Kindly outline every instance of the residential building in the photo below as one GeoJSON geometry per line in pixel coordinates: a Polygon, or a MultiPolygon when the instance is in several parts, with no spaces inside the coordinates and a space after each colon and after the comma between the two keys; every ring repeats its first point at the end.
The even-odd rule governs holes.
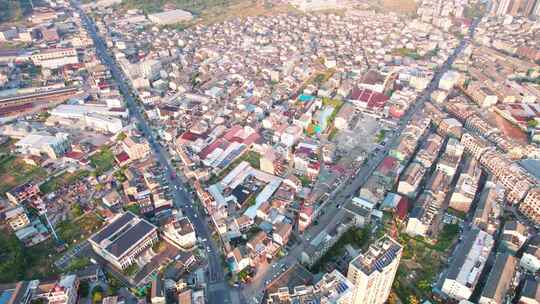
{"type": "Polygon", "coordinates": [[[6,192],[6,195],[9,201],[17,205],[22,203],[28,199],[34,197],[38,195],[40,191],[38,186],[33,183],[29,182],[20,185],[6,192]]]}
{"type": "Polygon", "coordinates": [[[537,187],[530,190],[518,207],[519,211],[529,218],[532,221],[536,224],[540,224],[540,187],[537,187]]]}
{"type": "Polygon", "coordinates": [[[509,252],[515,255],[518,251],[525,243],[527,239],[528,235],[528,230],[526,226],[519,222],[515,221],[508,221],[504,225],[500,239],[500,246],[505,249],[509,252]]]}
{"type": "Polygon", "coordinates": [[[122,142],[122,146],[124,150],[129,156],[130,159],[135,160],[144,158],[149,155],[150,151],[150,146],[146,140],[142,137],[128,136],[122,142]]]}
{"type": "Polygon", "coordinates": [[[519,297],[519,303],[522,304],[539,304],[540,302],[540,284],[537,280],[529,278],[527,278],[524,284],[519,297]]]}
{"type": "Polygon", "coordinates": [[[0,213],[0,217],[8,223],[13,231],[16,231],[30,225],[30,221],[23,206],[18,206],[7,210],[1,214],[0,213]]]}
{"type": "Polygon", "coordinates": [[[500,217],[502,214],[503,194],[498,191],[493,183],[487,182],[480,196],[471,222],[476,226],[494,236],[500,226],[500,217]]]}
{"type": "Polygon", "coordinates": [[[397,191],[398,192],[412,198],[416,196],[419,186],[426,172],[426,170],[420,163],[412,162],[403,173],[398,184],[397,191]]]}
{"type": "Polygon", "coordinates": [[[447,272],[444,276],[442,288],[442,292],[450,298],[457,300],[466,300],[470,298],[475,287],[478,282],[481,273],[487,261],[489,255],[494,244],[494,240],[491,235],[477,228],[473,228],[465,234],[463,241],[459,244],[459,248],[455,250],[455,254],[451,257],[450,266],[447,272]]]}
{"type": "Polygon", "coordinates": [[[506,253],[498,253],[493,266],[489,274],[486,284],[483,289],[479,302],[479,304],[494,304],[505,303],[510,297],[509,291],[516,271],[517,259],[513,256],[506,253]]]}
{"type": "Polygon", "coordinates": [[[30,58],[35,65],[50,69],[56,69],[64,66],[70,64],[78,64],[79,61],[76,49],[72,48],[54,48],[50,49],[43,49],[38,51],[30,56],[30,58]]]}
{"type": "Polygon", "coordinates": [[[324,275],[319,282],[312,286],[301,285],[295,286],[292,290],[287,287],[278,288],[276,292],[269,294],[267,304],[301,303],[323,303],[346,304],[351,303],[354,285],[338,271],[336,270],[324,275]]]}
{"type": "Polygon", "coordinates": [[[195,231],[192,224],[187,217],[181,217],[173,219],[168,223],[164,225],[163,230],[163,238],[179,249],[184,250],[191,249],[195,245],[197,240],[195,231]]]}
{"type": "Polygon", "coordinates": [[[540,269],[540,237],[535,237],[530,240],[520,260],[520,265],[523,269],[532,273],[537,273],[540,269]]]}
{"type": "Polygon", "coordinates": [[[51,285],[49,284],[44,284],[39,286],[39,291],[41,294],[37,296],[38,298],[42,297],[46,299],[47,303],[62,304],[73,304],[77,303],[78,297],[79,280],[76,275],[71,274],[62,276],[59,281],[51,285]]]}
{"type": "Polygon", "coordinates": [[[393,281],[397,271],[402,254],[403,248],[398,242],[386,235],[371,244],[368,250],[361,254],[350,262],[347,277],[349,281],[354,285],[353,289],[352,304],[382,304],[386,302],[390,293],[393,281]]]}

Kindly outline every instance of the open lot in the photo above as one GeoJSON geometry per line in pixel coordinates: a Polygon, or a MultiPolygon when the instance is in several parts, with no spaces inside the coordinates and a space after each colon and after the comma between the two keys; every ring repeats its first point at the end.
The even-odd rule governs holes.
{"type": "Polygon", "coordinates": [[[457,238],[459,234],[459,227],[456,225],[445,225],[440,233],[436,243],[432,244],[421,238],[412,238],[406,235],[400,235],[399,239],[404,248],[401,262],[393,286],[393,290],[399,299],[406,303],[410,303],[411,298],[415,298],[418,300],[429,299],[432,295],[431,291],[432,289],[431,285],[434,281],[447,262],[451,246],[457,238]]]}
{"type": "Polygon", "coordinates": [[[30,181],[43,179],[47,174],[45,170],[40,167],[27,164],[22,160],[13,155],[5,154],[0,156],[0,192],[3,196],[10,189],[20,184],[30,181]]]}
{"type": "Polygon", "coordinates": [[[67,172],[63,173],[60,175],[52,178],[43,183],[40,187],[40,191],[45,194],[53,192],[62,187],[69,184],[73,183],[82,178],[89,176],[90,172],[83,170],[71,173],[67,172]]]}
{"type": "Polygon", "coordinates": [[[60,223],[56,226],[56,230],[59,236],[68,246],[79,243],[87,238],[98,230],[103,225],[103,221],[94,213],[88,213],[75,220],[67,220],[60,223]]]}

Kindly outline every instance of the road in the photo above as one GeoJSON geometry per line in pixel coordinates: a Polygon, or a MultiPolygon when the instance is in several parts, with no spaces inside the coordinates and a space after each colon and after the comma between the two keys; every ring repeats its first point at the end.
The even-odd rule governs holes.
{"type": "Polygon", "coordinates": [[[301,256],[303,249],[313,237],[317,236],[320,232],[329,227],[339,224],[345,215],[345,211],[337,206],[341,206],[353,197],[364,184],[386,156],[389,149],[395,146],[399,143],[399,137],[412,118],[419,110],[423,109],[425,102],[429,99],[431,94],[438,88],[438,84],[443,74],[450,70],[453,63],[457,57],[464,49],[468,44],[472,38],[479,21],[479,19],[473,22],[469,32],[469,37],[463,38],[453,52],[435,74],[428,87],[418,96],[417,101],[411,109],[404,115],[395,131],[388,139],[384,149],[380,150],[371,157],[368,160],[360,169],[354,178],[347,184],[343,190],[335,191],[327,200],[328,204],[324,208],[324,212],[317,220],[320,224],[311,226],[304,234],[302,241],[289,250],[289,254],[276,262],[279,267],[269,267],[259,271],[255,280],[243,290],[244,297],[251,299],[253,296],[261,294],[264,290],[266,281],[270,281],[278,275],[280,271],[281,265],[291,265],[297,262],[296,259],[301,256]]]}
{"type": "Polygon", "coordinates": [[[211,232],[203,216],[195,206],[191,196],[186,190],[186,187],[177,175],[177,173],[170,161],[171,157],[168,153],[158,142],[154,133],[146,121],[141,111],[140,106],[133,96],[130,86],[125,79],[122,72],[108,52],[105,43],[97,33],[94,22],[77,6],[85,26],[93,40],[97,53],[103,64],[105,64],[109,67],[119,89],[124,96],[132,118],[136,120],[142,133],[148,140],[160,165],[164,170],[167,181],[171,185],[171,189],[176,207],[181,210],[192,222],[199,238],[207,240],[204,243],[204,249],[207,255],[208,267],[208,303],[215,304],[231,303],[231,289],[225,279],[220,253],[220,248],[211,237],[211,232]]]}

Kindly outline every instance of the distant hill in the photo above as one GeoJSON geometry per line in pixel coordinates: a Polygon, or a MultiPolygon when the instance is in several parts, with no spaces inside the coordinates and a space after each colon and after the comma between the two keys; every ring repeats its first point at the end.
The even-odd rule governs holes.
{"type": "Polygon", "coordinates": [[[0,0],[0,22],[13,22],[22,21],[26,15],[31,14],[32,8],[29,0],[0,0]]]}

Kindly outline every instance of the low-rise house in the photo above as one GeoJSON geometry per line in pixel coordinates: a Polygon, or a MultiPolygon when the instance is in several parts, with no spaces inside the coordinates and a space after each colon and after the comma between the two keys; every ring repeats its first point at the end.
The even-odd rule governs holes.
{"type": "Polygon", "coordinates": [[[403,173],[398,184],[397,191],[398,192],[412,198],[416,196],[419,186],[425,174],[426,170],[420,163],[412,162],[403,173]]]}
{"type": "Polygon", "coordinates": [[[533,237],[529,242],[520,260],[520,266],[527,271],[534,273],[538,272],[540,269],[540,237],[533,237]]]}
{"type": "Polygon", "coordinates": [[[182,250],[187,250],[193,248],[197,241],[196,234],[192,224],[187,217],[181,217],[179,218],[174,218],[163,226],[163,238],[171,244],[176,247],[182,250]]]}
{"type": "Polygon", "coordinates": [[[526,226],[519,222],[515,221],[506,222],[502,230],[500,246],[508,251],[513,254],[516,254],[519,249],[524,245],[527,239],[528,234],[528,230],[526,226]]]}

